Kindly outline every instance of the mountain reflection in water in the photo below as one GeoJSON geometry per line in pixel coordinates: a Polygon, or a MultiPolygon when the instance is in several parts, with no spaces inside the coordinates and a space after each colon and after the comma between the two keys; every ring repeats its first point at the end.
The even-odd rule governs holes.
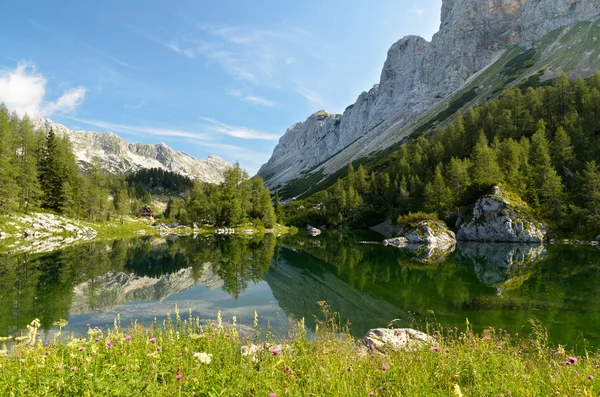
{"type": "Polygon", "coordinates": [[[146,323],[163,318],[177,303],[184,314],[189,309],[203,318],[213,318],[220,309],[225,319],[235,315],[242,324],[251,325],[254,310],[258,311],[262,321],[285,331],[288,318],[304,318],[308,327],[313,328],[320,313],[317,301],[325,301],[348,322],[352,333],[359,338],[370,328],[385,326],[397,318],[396,326],[423,326],[426,321],[463,329],[467,317],[477,331],[489,326],[500,327],[511,332],[527,332],[530,317],[538,318],[548,329],[554,343],[582,345],[584,338],[596,347],[600,342],[600,303],[595,298],[600,290],[600,250],[586,246],[548,246],[501,244],[458,244],[452,252],[438,252],[419,247],[396,248],[357,242],[380,237],[364,233],[328,231],[317,237],[301,234],[277,239],[271,235],[251,238],[229,237],[159,239],[151,237],[81,245],[50,253],[32,253],[0,256],[0,335],[17,334],[34,318],[40,318],[44,331],[52,330],[52,323],[62,318],[70,319],[67,331],[85,333],[87,322],[108,327],[118,313],[124,326],[135,320],[146,323]]]}

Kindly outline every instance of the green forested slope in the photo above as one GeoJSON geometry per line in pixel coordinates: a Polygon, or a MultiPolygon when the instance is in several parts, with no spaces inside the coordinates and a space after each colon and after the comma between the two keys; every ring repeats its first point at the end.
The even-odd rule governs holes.
{"type": "Polygon", "coordinates": [[[555,233],[565,232],[591,235],[600,230],[600,172],[598,165],[600,157],[600,71],[588,78],[571,81],[563,72],[549,85],[509,89],[496,99],[472,108],[464,114],[459,112],[452,123],[429,134],[419,136],[355,169],[350,164],[346,176],[329,188],[306,199],[287,204],[284,209],[290,221],[296,223],[368,225],[412,211],[426,210],[444,217],[464,209],[492,185],[500,183],[524,199],[537,214],[548,222],[555,233]]]}

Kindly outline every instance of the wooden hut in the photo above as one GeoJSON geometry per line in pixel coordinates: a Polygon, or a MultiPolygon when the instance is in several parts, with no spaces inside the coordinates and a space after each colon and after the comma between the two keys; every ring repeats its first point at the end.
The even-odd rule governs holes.
{"type": "Polygon", "coordinates": [[[151,208],[147,205],[143,207],[142,207],[139,212],[139,217],[146,218],[153,218],[153,212],[151,208]]]}

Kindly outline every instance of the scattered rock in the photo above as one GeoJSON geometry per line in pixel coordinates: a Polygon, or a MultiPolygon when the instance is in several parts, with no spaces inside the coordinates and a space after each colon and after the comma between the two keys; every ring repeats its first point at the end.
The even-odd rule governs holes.
{"type": "Polygon", "coordinates": [[[321,230],[310,225],[307,225],[307,227],[308,231],[311,236],[315,237],[321,234],[321,230]]]}
{"type": "Polygon", "coordinates": [[[461,225],[457,235],[458,240],[464,241],[481,242],[539,243],[543,242],[546,232],[546,228],[542,223],[531,218],[527,213],[527,205],[516,196],[509,196],[500,186],[495,186],[489,196],[480,198],[474,206],[472,220],[461,225]]]}
{"type": "Polygon", "coordinates": [[[414,348],[423,344],[432,342],[433,338],[420,331],[408,328],[391,329],[385,328],[370,329],[364,338],[364,342],[367,346],[371,346],[381,352],[384,352],[390,350],[395,351],[414,348]]]}
{"type": "Polygon", "coordinates": [[[232,228],[228,228],[224,227],[226,228],[220,228],[216,229],[215,234],[220,235],[228,235],[236,233],[234,232],[236,231],[232,228]]]}
{"type": "Polygon", "coordinates": [[[409,243],[408,239],[404,237],[397,237],[395,238],[387,239],[383,241],[383,245],[386,246],[390,245],[396,247],[404,247],[408,245],[409,243]]]}

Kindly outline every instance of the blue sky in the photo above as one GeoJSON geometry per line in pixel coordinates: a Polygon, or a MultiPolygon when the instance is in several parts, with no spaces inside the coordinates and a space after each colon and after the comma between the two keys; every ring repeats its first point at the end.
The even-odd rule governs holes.
{"type": "Polygon", "coordinates": [[[429,39],[439,27],[441,0],[381,0],[372,2],[348,0],[262,1],[97,1],[21,1],[5,3],[0,18],[0,99],[17,112],[46,116],[73,129],[112,131],[132,142],[147,143],[164,142],[199,159],[214,153],[231,161],[239,160],[252,176],[268,159],[279,138],[289,126],[322,109],[340,113],[362,93],[377,83],[388,48],[406,34],[417,34],[429,39]]]}

